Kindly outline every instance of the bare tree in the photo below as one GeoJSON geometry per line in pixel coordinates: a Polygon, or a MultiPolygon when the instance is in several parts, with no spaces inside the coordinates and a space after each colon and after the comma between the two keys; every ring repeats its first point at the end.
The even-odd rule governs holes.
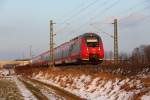
{"type": "Polygon", "coordinates": [[[145,47],[144,50],[146,61],[146,62],[150,63],[150,45],[149,45],[145,47]]]}
{"type": "Polygon", "coordinates": [[[119,57],[119,58],[122,64],[123,63],[127,63],[129,60],[129,55],[126,53],[121,53],[119,57]]]}
{"type": "Polygon", "coordinates": [[[149,63],[150,61],[150,45],[142,45],[138,47],[133,50],[131,58],[134,63],[149,63]]]}

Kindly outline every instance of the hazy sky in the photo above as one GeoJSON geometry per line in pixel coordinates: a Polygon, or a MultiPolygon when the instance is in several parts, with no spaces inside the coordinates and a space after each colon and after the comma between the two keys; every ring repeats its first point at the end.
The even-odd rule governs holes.
{"type": "Polygon", "coordinates": [[[18,59],[24,56],[25,58],[29,57],[29,48],[32,44],[32,50],[34,56],[49,49],[49,45],[48,47],[49,41],[49,20],[52,19],[57,24],[54,27],[54,32],[57,34],[55,40],[56,46],[64,42],[69,40],[74,37],[87,32],[97,32],[101,36],[104,43],[104,49],[107,51],[113,50],[113,40],[108,34],[113,35],[113,27],[112,23],[114,18],[116,18],[120,21],[118,22],[119,40],[119,52],[130,52],[136,47],[143,44],[150,44],[150,2],[149,0],[0,0],[0,60],[13,59],[18,59]],[[109,34],[103,33],[105,32],[109,34]]]}

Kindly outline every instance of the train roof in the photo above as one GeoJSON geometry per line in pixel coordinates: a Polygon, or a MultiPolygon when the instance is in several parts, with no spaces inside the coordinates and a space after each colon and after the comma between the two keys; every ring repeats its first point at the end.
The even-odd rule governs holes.
{"type": "Polygon", "coordinates": [[[90,36],[94,36],[101,37],[95,33],[92,33],[88,32],[90,33],[85,33],[82,35],[83,37],[90,36]]]}
{"type": "Polygon", "coordinates": [[[77,39],[81,37],[92,36],[90,35],[94,36],[101,37],[95,33],[89,32],[87,33],[85,33],[74,38],[69,41],[71,41],[77,39]]]}

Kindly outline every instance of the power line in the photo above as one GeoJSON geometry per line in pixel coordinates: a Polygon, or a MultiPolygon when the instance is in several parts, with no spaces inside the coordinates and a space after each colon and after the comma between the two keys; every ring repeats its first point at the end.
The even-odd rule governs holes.
{"type": "Polygon", "coordinates": [[[149,5],[145,7],[144,8],[139,10],[139,11],[133,12],[128,15],[124,17],[120,18],[120,20],[124,20],[130,17],[134,14],[140,11],[141,11],[141,12],[146,9],[150,7],[150,5],[149,5]]]}
{"type": "MultiPolygon", "coordinates": [[[[71,20],[78,16],[84,11],[90,7],[92,6],[100,0],[94,0],[94,1],[90,3],[83,8],[79,9],[79,11],[67,18],[62,22],[62,25],[69,22],[69,20],[71,20]]],[[[64,29],[65,28],[61,28],[59,31],[64,29]]]]}
{"type": "MultiPolygon", "coordinates": [[[[113,7],[118,3],[119,3],[119,0],[118,0],[112,4],[108,7],[103,10],[104,13],[113,7]]],[[[148,1],[143,1],[137,4],[133,7],[132,7],[125,11],[127,11],[133,9],[139,5],[140,3],[140,5],[148,1]]],[[[84,26],[84,24],[83,24],[79,26],[79,28],[76,29],[81,29],[81,26],[84,26]]],[[[104,15],[103,14],[102,11],[100,14],[104,15]]],[[[97,16],[95,16],[92,18],[91,19],[95,19],[93,18],[97,16]]],[[[85,23],[86,24],[89,22],[85,23]]],[[[90,19],[88,20],[90,21],[90,19]]]]}
{"type": "MultiPolygon", "coordinates": [[[[95,6],[95,8],[93,10],[92,8],[90,12],[89,10],[86,14],[86,15],[83,16],[89,16],[87,18],[91,15],[93,15],[93,11],[95,13],[97,11],[102,7],[105,7],[102,5],[106,5],[108,2],[109,4],[108,0],[104,0],[106,1],[100,3],[99,5],[95,6]]],[[[85,20],[85,17],[81,16],[83,20],[83,17],[85,20]]],[[[76,19],[79,20],[81,19],[76,19]]]]}
{"type": "MultiPolygon", "coordinates": [[[[118,3],[119,3],[120,0],[115,1],[113,4],[112,4],[106,8],[100,13],[98,13],[103,15],[106,11],[107,11],[113,7],[118,3]],[[103,14],[103,12],[104,12],[104,13],[103,14]]],[[[148,1],[143,1],[137,4],[133,7],[132,7],[125,11],[127,11],[133,9],[139,5],[140,3],[140,5],[148,1]]],[[[93,16],[93,17],[89,19],[89,22],[92,18],[93,19],[97,16],[93,16]]],[[[80,25],[83,26],[83,25],[84,24],[80,25]]],[[[79,28],[80,30],[80,27],[79,28]]]]}
{"type": "Polygon", "coordinates": [[[96,26],[94,26],[91,24],[89,24],[95,28],[99,31],[101,31],[101,33],[105,33],[107,35],[112,38],[114,38],[114,36],[110,34],[109,33],[104,31],[96,26]]]}
{"type": "MultiPolygon", "coordinates": [[[[99,17],[103,15],[105,13],[107,13],[105,12],[111,9],[117,4],[118,4],[120,0],[117,0],[115,1],[107,7],[100,12],[99,14],[101,14],[99,17]]],[[[97,16],[94,16],[90,18],[89,19],[86,23],[81,24],[78,28],[75,29],[79,29],[77,30],[81,29],[81,27],[85,25],[92,19],[95,19],[93,18],[97,16]]]]}
{"type": "MultiPolygon", "coordinates": [[[[72,15],[74,11],[84,6],[83,5],[85,4],[85,1],[84,1],[77,6],[75,8],[68,12],[69,12],[63,15],[61,19],[67,17],[66,15],[70,15],[72,13],[72,15]]],[[[64,24],[63,22],[62,24],[64,24]]],[[[87,2],[87,1],[86,1],[87,2]]],[[[64,22],[64,21],[63,21],[64,22]]]]}
{"type": "Polygon", "coordinates": [[[138,7],[140,7],[138,6],[147,2],[147,0],[145,0],[140,2],[139,2],[131,7],[124,11],[120,12],[120,16],[121,15],[125,12],[131,11],[132,10],[138,7]]]}
{"type": "MultiPolygon", "coordinates": [[[[131,10],[136,8],[140,6],[139,5],[143,4],[147,2],[147,0],[145,0],[143,1],[138,3],[132,7],[131,7],[125,11],[124,11],[121,13],[126,12],[131,11],[131,10]]],[[[140,11],[135,11],[137,12],[133,12],[126,16],[120,18],[120,20],[124,19],[131,16],[133,14],[138,12],[140,11]]],[[[148,8],[150,6],[147,6],[142,9],[140,10],[142,11],[148,8]]]]}
{"type": "Polygon", "coordinates": [[[93,5],[100,0],[95,0],[83,8],[81,9],[76,13],[69,17],[65,20],[64,19],[64,23],[67,22],[67,21],[72,19],[79,15],[81,13],[88,8],[93,5]]]}
{"type": "MultiPolygon", "coordinates": [[[[147,2],[146,0],[145,0],[141,2],[140,2],[126,10],[127,11],[123,11],[125,12],[129,11],[137,7],[139,7],[137,6],[143,4],[147,2]]],[[[145,7],[142,11],[146,9],[147,8],[149,7],[145,7]]],[[[129,15],[130,17],[133,13],[129,15]]],[[[125,17],[127,17],[126,15],[125,17]]],[[[105,33],[104,31],[103,33],[105,33]]],[[[123,12],[122,11],[122,13],[123,13],[123,12]]],[[[106,31],[106,33],[107,33],[107,32],[106,31]]],[[[111,37],[112,37],[112,36],[111,35],[111,37]]]]}
{"type": "MultiPolygon", "coordinates": [[[[103,14],[101,15],[100,15],[101,17],[104,13],[107,13],[105,12],[111,9],[118,3],[119,3],[120,0],[116,0],[116,1],[107,7],[102,11],[100,11],[102,12],[98,14],[103,14]]],[[[83,24],[79,25],[78,26],[76,29],[72,29],[74,30],[78,30],[84,27],[81,27],[85,25],[93,18],[94,20],[94,17],[97,17],[95,16],[93,16],[93,17],[89,19],[89,21],[83,24]]],[[[135,5],[135,6],[128,9],[125,11],[131,10],[135,8],[140,4],[145,3],[147,1],[143,1],[139,3],[135,5]]],[[[70,23],[69,26],[71,25],[70,23]]],[[[68,29],[70,30],[71,28],[68,29]]],[[[94,12],[95,12],[95,11],[94,10],[94,12]]],[[[68,24],[67,23],[67,25],[68,25],[68,24]]],[[[65,26],[65,28],[66,28],[66,27],[65,26]]],[[[63,28],[62,27],[62,29],[63,29],[63,28]]],[[[73,30],[71,30],[71,31],[72,31],[73,30]]],[[[107,32],[106,31],[106,33],[107,33],[107,32]]]]}
{"type": "Polygon", "coordinates": [[[104,13],[105,13],[109,10],[111,9],[118,4],[121,0],[117,0],[115,1],[107,7],[104,9],[99,13],[98,14],[98,15],[96,15],[89,19],[93,19],[99,15],[100,13],[101,15],[100,16],[104,15],[104,13]]]}

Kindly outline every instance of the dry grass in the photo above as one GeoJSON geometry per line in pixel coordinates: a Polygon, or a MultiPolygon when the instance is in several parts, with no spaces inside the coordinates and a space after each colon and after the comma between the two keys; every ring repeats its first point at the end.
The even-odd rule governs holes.
{"type": "MultiPolygon", "coordinates": [[[[138,80],[142,80],[141,81],[144,87],[150,87],[150,78],[139,78],[135,75],[141,70],[141,72],[144,67],[140,66],[138,70],[136,68],[135,66],[132,68],[128,68],[133,66],[130,65],[130,66],[125,65],[128,66],[124,68],[122,67],[123,70],[131,70],[131,72],[136,69],[133,73],[134,74],[127,75],[127,76],[123,74],[123,75],[119,73],[119,74],[109,72],[109,71],[114,70],[118,68],[118,66],[112,66],[112,69],[109,65],[109,68],[112,70],[107,71],[103,70],[104,71],[98,71],[92,68],[87,68],[87,66],[83,67],[78,66],[68,67],[63,66],[61,67],[50,68],[42,67],[30,66],[20,67],[16,68],[16,72],[19,74],[21,74],[27,76],[32,76],[34,72],[35,75],[39,73],[40,72],[42,72],[42,75],[45,76],[47,74],[48,77],[46,78],[49,78],[55,81],[57,76],[59,76],[59,80],[58,78],[57,82],[60,83],[60,87],[61,86],[65,88],[65,87],[69,87],[73,89],[79,88],[78,87],[71,85],[73,86],[69,86],[73,83],[73,79],[71,78],[75,77],[79,78],[80,76],[84,74],[85,75],[89,75],[91,76],[91,80],[96,79],[94,78],[100,77],[101,80],[105,80],[106,84],[108,80],[112,80],[112,82],[115,82],[117,78],[118,79],[121,80],[129,78],[130,80],[134,79],[138,80]],[[67,78],[64,82],[63,77],[65,77],[67,78]]],[[[122,87],[121,85],[121,89],[124,89],[126,91],[132,91],[136,89],[137,87],[135,85],[131,86],[127,83],[125,83],[122,87]]],[[[141,96],[148,92],[146,91],[141,91],[141,92],[135,95],[136,100],[140,100],[141,96]]],[[[89,87],[88,87],[91,82],[91,81],[83,83],[85,84],[85,88],[88,90],[89,87]]],[[[97,81],[96,85],[98,86],[99,85],[101,81],[97,81]]],[[[107,69],[108,66],[105,66],[105,69],[107,69]]],[[[94,92],[94,90],[90,91],[93,92],[94,92]]],[[[100,66],[103,67],[104,67],[104,66],[100,66]]],[[[101,87],[103,87],[102,85],[101,87]]]]}

